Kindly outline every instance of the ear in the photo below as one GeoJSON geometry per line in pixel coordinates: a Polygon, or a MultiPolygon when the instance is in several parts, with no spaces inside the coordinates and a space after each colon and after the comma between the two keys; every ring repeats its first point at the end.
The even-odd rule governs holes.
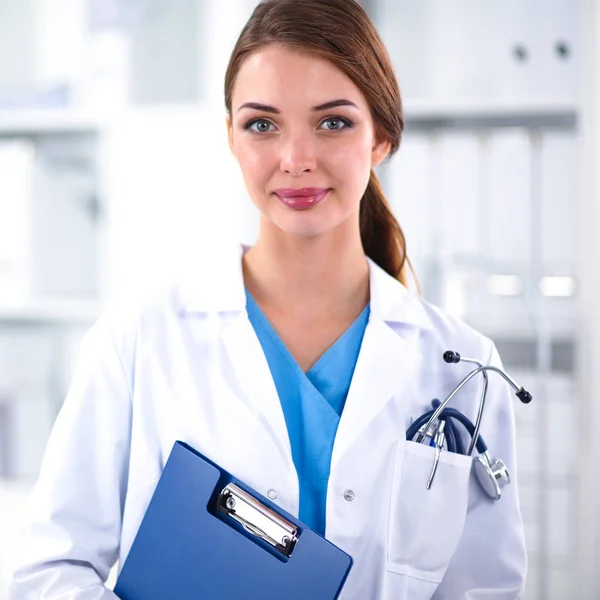
{"type": "Polygon", "coordinates": [[[230,116],[228,113],[226,116],[226,123],[228,138],[229,146],[230,150],[234,155],[233,142],[233,129],[230,116]]]}
{"type": "Polygon", "coordinates": [[[387,138],[383,141],[378,143],[373,147],[372,154],[372,167],[379,165],[388,155],[391,149],[391,141],[387,138]]]}

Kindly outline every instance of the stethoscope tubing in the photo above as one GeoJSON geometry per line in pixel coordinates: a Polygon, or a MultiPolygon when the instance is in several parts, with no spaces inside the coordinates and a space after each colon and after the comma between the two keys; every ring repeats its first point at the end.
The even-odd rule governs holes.
{"type": "MultiPolygon", "coordinates": [[[[447,435],[448,451],[460,454],[465,454],[461,439],[451,420],[456,419],[464,426],[471,438],[473,438],[475,431],[475,427],[468,417],[456,409],[452,408],[446,408],[439,414],[439,420],[446,420],[446,427],[445,432],[447,435]]],[[[407,440],[411,440],[415,436],[441,403],[439,400],[432,401],[433,409],[422,415],[412,423],[407,432],[407,440]]],[[[476,439],[476,445],[479,453],[483,453],[487,451],[487,447],[482,437],[479,434],[476,439]]]]}
{"type": "MultiPolygon", "coordinates": [[[[481,454],[487,451],[487,447],[483,439],[480,435],[476,438],[473,437],[475,432],[475,427],[468,417],[456,409],[452,408],[446,408],[442,414],[447,415],[447,419],[455,419],[461,423],[465,428],[472,439],[476,440],[476,446],[479,453],[481,454]]],[[[456,437],[459,437],[456,432],[456,437]]],[[[454,427],[450,424],[452,429],[454,427]]]]}
{"type": "MultiPolygon", "coordinates": [[[[480,427],[487,396],[488,382],[489,382],[488,375],[486,371],[483,372],[484,380],[481,398],[480,400],[478,412],[474,430],[473,436],[469,445],[468,454],[471,455],[477,439],[479,435],[480,427]]],[[[480,366],[484,366],[481,363],[480,366]]]]}
{"type": "MultiPolygon", "coordinates": [[[[480,373],[484,373],[487,371],[491,371],[495,372],[501,376],[516,390],[520,389],[518,385],[505,373],[500,369],[494,366],[486,365],[475,369],[465,376],[462,380],[449,395],[432,413],[423,432],[419,434],[417,442],[422,442],[423,438],[429,434],[432,425],[438,418],[447,405],[462,388],[474,377],[480,373]]],[[[485,394],[480,403],[480,414],[484,413],[481,405],[485,403],[485,394]]],[[[487,393],[487,385],[484,383],[484,393],[487,393]]],[[[478,415],[478,421],[480,421],[479,414],[478,415]]]]}
{"type": "MultiPolygon", "coordinates": [[[[488,382],[489,380],[487,371],[483,371],[482,373],[484,380],[481,397],[479,403],[478,412],[475,424],[475,429],[469,445],[467,454],[472,455],[479,433],[487,396],[488,382]]],[[[474,364],[478,367],[484,367],[483,363],[475,359],[463,357],[459,358],[462,362],[466,362],[474,364]]]]}

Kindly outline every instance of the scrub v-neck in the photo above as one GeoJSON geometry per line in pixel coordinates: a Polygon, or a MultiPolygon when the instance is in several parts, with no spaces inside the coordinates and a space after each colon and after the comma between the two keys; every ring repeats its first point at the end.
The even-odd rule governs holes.
{"type": "Polygon", "coordinates": [[[246,291],[248,316],[264,351],[279,397],[287,426],[294,464],[298,475],[300,491],[299,519],[323,536],[325,531],[326,499],[332,452],[337,429],[351,382],[370,312],[368,305],[354,322],[325,352],[308,372],[304,373],[247,289],[246,291]]]}

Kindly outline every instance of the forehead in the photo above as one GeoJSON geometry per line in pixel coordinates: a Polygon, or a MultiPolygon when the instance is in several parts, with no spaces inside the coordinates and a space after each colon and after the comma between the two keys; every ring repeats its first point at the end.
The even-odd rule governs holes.
{"type": "Polygon", "coordinates": [[[329,100],[343,98],[354,101],[359,107],[367,109],[367,102],[360,90],[348,76],[332,62],[313,54],[302,52],[279,45],[272,44],[253,53],[242,63],[234,85],[232,98],[233,108],[246,101],[264,102],[279,107],[295,105],[302,106],[307,105],[314,106],[329,100]]]}

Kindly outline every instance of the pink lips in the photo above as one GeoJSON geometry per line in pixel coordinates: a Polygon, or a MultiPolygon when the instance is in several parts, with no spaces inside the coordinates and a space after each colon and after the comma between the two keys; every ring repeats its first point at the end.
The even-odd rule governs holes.
{"type": "Polygon", "coordinates": [[[290,208],[297,210],[304,210],[313,207],[322,201],[330,191],[326,188],[281,188],[273,191],[282,203],[290,208]]]}

